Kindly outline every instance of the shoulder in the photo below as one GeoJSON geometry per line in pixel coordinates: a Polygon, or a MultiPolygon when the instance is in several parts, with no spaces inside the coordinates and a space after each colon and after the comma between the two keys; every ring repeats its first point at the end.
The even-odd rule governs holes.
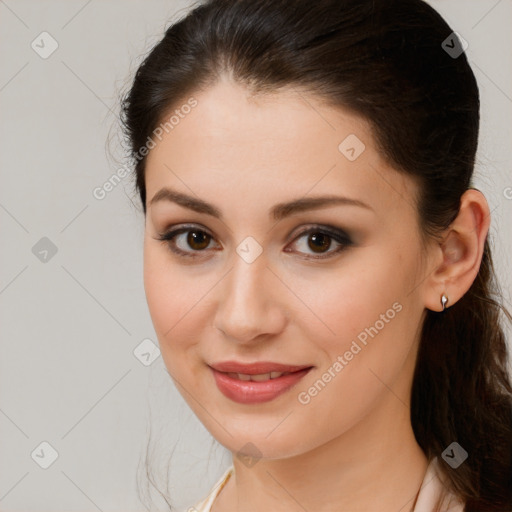
{"type": "Polygon", "coordinates": [[[229,466],[223,474],[211,489],[206,497],[192,507],[189,507],[185,512],[210,512],[213,502],[220,492],[231,476],[234,470],[233,466],[229,466]]]}
{"type": "Polygon", "coordinates": [[[424,478],[414,507],[413,512],[464,512],[464,503],[453,493],[447,488],[443,482],[441,473],[439,467],[438,457],[434,457],[429,464],[424,478]]]}
{"type": "MultiPolygon", "coordinates": [[[[439,463],[436,456],[429,464],[424,478],[414,507],[413,512],[464,512],[464,503],[443,484],[442,477],[439,468],[439,463]]],[[[234,469],[231,465],[219,479],[212,488],[206,497],[192,507],[183,512],[210,512],[212,504],[233,473],[234,469]]]]}

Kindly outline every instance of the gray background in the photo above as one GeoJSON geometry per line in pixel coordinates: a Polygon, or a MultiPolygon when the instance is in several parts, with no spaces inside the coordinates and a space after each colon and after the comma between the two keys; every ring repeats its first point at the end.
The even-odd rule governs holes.
{"type": "MultiPolygon", "coordinates": [[[[92,195],[124,162],[119,146],[117,101],[142,57],[162,35],[169,22],[191,3],[186,1],[54,1],[0,0],[0,219],[3,239],[0,255],[0,316],[1,334],[0,391],[0,512],[81,511],[145,511],[137,496],[137,471],[143,471],[144,455],[150,428],[155,472],[162,471],[160,482],[165,486],[167,464],[172,453],[169,480],[173,504],[179,508],[191,505],[206,493],[230,462],[229,453],[215,442],[190,411],[170,381],[160,356],[147,367],[133,352],[146,338],[156,342],[145,300],[142,278],[143,218],[128,176],[101,201],[92,195]],[[52,41],[41,33],[46,30],[58,44],[58,49],[45,59],[30,46],[35,39],[39,52],[50,50],[52,41]],[[39,466],[50,460],[51,450],[40,443],[48,442],[59,456],[46,470],[39,466]]],[[[467,53],[479,83],[482,101],[482,120],[476,184],[486,195],[492,211],[491,234],[498,273],[509,307],[512,288],[510,274],[512,191],[512,66],[511,1],[439,0],[430,2],[469,43],[467,53]]],[[[155,495],[155,509],[166,510],[155,495]]]]}

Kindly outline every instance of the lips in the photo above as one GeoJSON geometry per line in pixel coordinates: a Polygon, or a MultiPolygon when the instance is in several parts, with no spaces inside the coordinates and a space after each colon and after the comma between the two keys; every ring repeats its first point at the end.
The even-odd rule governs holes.
{"type": "Polygon", "coordinates": [[[273,372],[292,373],[306,368],[310,368],[312,365],[289,365],[271,362],[256,362],[247,364],[239,363],[235,361],[226,361],[209,365],[215,370],[226,373],[239,373],[249,375],[253,375],[264,374],[273,372]]]}
{"type": "Polygon", "coordinates": [[[233,361],[227,361],[210,365],[218,389],[228,398],[239,403],[249,404],[265,402],[272,400],[291,388],[298,382],[311,370],[313,366],[301,365],[288,365],[270,362],[257,362],[249,364],[244,364],[233,361]]]}

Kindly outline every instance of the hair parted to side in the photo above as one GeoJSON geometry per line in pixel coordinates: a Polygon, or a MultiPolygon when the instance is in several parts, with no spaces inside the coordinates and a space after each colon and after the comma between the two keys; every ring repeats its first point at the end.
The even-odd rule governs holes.
{"type": "MultiPolygon", "coordinates": [[[[360,115],[369,122],[380,152],[397,171],[405,173],[419,182],[421,196],[416,199],[423,239],[437,238],[457,216],[462,194],[471,187],[479,129],[479,95],[476,80],[464,53],[453,59],[442,47],[442,43],[453,31],[437,12],[422,0],[212,0],[202,3],[169,28],[138,69],[132,86],[122,103],[124,126],[133,157],[164,118],[186,98],[216,83],[225,74],[254,93],[278,92],[280,88],[292,87],[360,115]]],[[[447,485],[466,502],[465,512],[510,512],[512,508],[512,386],[507,367],[509,357],[501,320],[512,321],[510,313],[504,308],[493,265],[488,238],[477,278],[464,296],[441,314],[427,310],[412,387],[411,422],[417,440],[429,460],[443,452],[455,440],[470,454],[464,463],[455,470],[441,460],[440,466],[447,485]]],[[[134,159],[136,187],[146,213],[145,158],[134,159]]]]}

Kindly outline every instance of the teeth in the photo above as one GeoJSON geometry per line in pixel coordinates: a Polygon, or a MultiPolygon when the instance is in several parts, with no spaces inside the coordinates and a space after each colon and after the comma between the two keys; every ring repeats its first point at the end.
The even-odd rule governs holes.
{"type": "Polygon", "coordinates": [[[265,381],[270,379],[271,378],[271,374],[269,373],[265,373],[267,374],[261,374],[251,375],[251,377],[250,377],[252,381],[265,381]]]}
{"type": "Polygon", "coordinates": [[[236,379],[244,381],[250,381],[248,380],[259,382],[277,378],[283,375],[288,375],[290,372],[271,372],[269,373],[252,375],[237,373],[228,373],[229,376],[236,379]]]}

